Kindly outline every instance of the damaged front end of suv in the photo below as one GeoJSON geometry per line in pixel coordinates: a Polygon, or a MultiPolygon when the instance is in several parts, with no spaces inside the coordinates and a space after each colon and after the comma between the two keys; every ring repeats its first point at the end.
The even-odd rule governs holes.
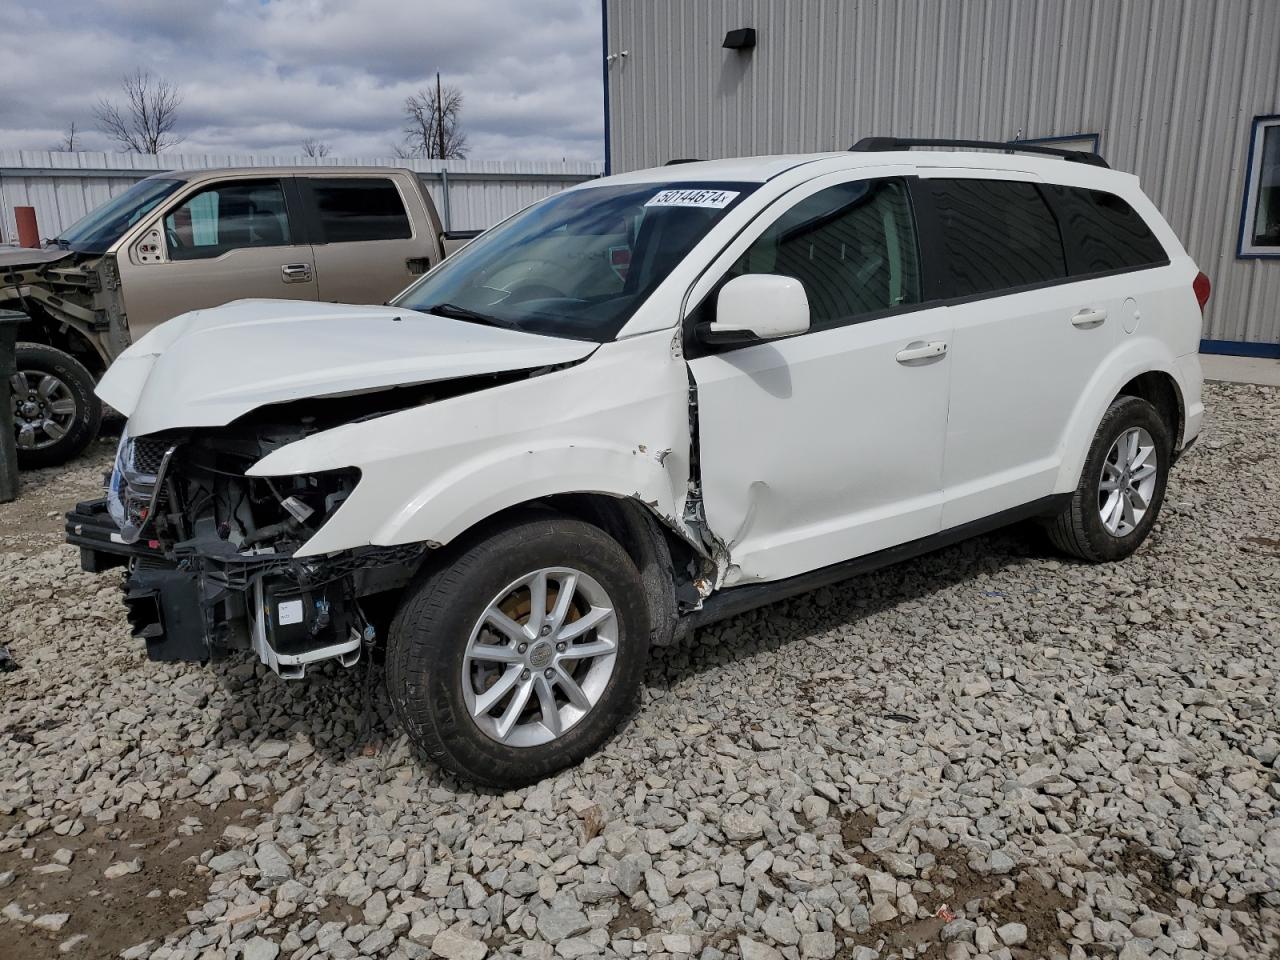
{"type": "MultiPolygon", "coordinates": [[[[332,444],[341,432],[362,436],[384,421],[525,378],[585,356],[595,346],[497,330],[393,308],[244,300],[214,310],[183,315],[158,327],[124,352],[98,387],[99,396],[128,416],[104,499],[82,503],[66,517],[66,540],[81,549],[82,567],[93,572],[125,566],[125,600],[133,635],[144,640],[151,659],[208,662],[249,650],[283,678],[301,678],[310,665],[331,659],[352,666],[388,620],[393,597],[414,578],[430,548],[428,537],[378,540],[376,526],[356,522],[350,535],[334,539],[332,523],[371,469],[382,469],[401,452],[389,444],[338,443],[331,462],[261,472],[261,465],[312,443],[332,444]]],[[[368,498],[395,513],[395,505],[376,493],[368,498]]]]}
{"type": "Polygon", "coordinates": [[[253,477],[245,472],[267,454],[318,431],[318,425],[276,422],[253,415],[225,428],[169,431],[137,438],[122,435],[105,500],[82,504],[67,519],[68,538],[86,553],[85,567],[94,570],[128,564],[123,593],[134,638],[144,639],[151,660],[204,662],[222,659],[235,651],[250,651],[283,678],[301,678],[309,665],[332,659],[351,667],[376,633],[366,609],[375,595],[403,587],[413,576],[426,549],[420,545],[372,546],[319,556],[294,555],[339,508],[360,480],[355,467],[290,477],[253,477]],[[102,551],[102,530],[106,528],[113,549],[126,548],[128,553],[102,551]]]}

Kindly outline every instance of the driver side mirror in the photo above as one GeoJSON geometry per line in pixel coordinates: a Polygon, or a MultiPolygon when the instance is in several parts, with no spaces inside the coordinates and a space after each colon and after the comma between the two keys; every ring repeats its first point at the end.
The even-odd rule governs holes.
{"type": "Polygon", "coordinates": [[[700,339],[710,344],[737,344],[788,337],[806,332],[810,325],[810,311],[806,293],[800,281],[791,277],[769,274],[747,274],[732,279],[722,287],[717,297],[716,319],[699,330],[700,339]]]}

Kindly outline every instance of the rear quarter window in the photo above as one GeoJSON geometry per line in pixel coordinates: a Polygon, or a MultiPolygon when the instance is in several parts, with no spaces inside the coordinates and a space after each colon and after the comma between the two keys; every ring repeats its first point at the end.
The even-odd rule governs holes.
{"type": "Polygon", "coordinates": [[[1044,188],[1058,213],[1066,236],[1070,271],[1073,276],[1133,269],[1168,263],[1168,255],[1141,216],[1121,197],[1104,191],[1048,184],[1044,188]]]}
{"type": "Polygon", "coordinates": [[[408,239],[411,235],[410,224],[399,192],[392,181],[384,178],[308,178],[314,200],[321,242],[328,243],[399,239],[408,239]]]}
{"type": "Polygon", "coordinates": [[[1026,182],[970,179],[932,179],[927,181],[941,230],[941,242],[946,278],[946,297],[974,296],[1065,279],[1068,274],[1064,248],[1058,223],[1034,184],[1026,182]]]}

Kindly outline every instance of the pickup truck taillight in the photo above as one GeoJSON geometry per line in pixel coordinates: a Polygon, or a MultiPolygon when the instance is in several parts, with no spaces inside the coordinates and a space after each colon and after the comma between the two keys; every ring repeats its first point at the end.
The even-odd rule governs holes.
{"type": "Polygon", "coordinates": [[[1211,282],[1207,275],[1203,272],[1199,272],[1193,282],[1193,290],[1203,315],[1207,303],[1210,297],[1211,291],[1211,282]]]}

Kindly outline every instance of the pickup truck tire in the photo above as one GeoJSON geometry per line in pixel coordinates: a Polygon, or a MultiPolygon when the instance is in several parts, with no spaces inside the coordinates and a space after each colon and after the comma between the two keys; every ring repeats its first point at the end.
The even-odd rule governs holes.
{"type": "Polygon", "coordinates": [[[17,445],[17,460],[21,469],[53,466],[67,462],[82,452],[98,435],[102,417],[102,406],[94,391],[94,378],[78,360],[62,351],[44,344],[21,342],[16,345],[16,374],[11,385],[11,401],[17,445]]]}
{"type": "Polygon", "coordinates": [[[649,614],[640,574],[623,548],[595,525],[559,515],[529,513],[478,537],[408,590],[390,628],[387,655],[387,684],[392,704],[409,737],[430,759],[475,783],[504,788],[531,783],[578,762],[597,749],[633,708],[647,658],[650,633],[649,614]]]}
{"type": "Polygon", "coordinates": [[[1096,432],[1077,487],[1067,508],[1045,524],[1051,542],[1064,552],[1092,563],[1124,559],[1138,549],[1155,523],[1163,501],[1172,455],[1171,431],[1154,406],[1144,399],[1123,395],[1111,403],[1096,432]]]}

